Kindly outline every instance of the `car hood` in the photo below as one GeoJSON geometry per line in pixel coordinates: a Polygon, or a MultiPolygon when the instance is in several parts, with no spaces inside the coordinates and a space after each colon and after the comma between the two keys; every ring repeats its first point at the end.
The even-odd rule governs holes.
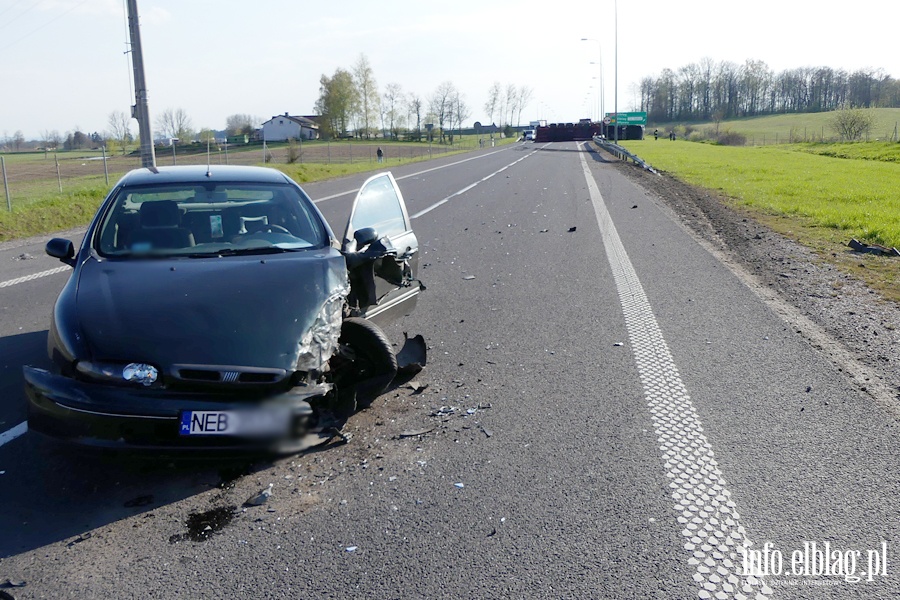
{"type": "Polygon", "coordinates": [[[298,345],[314,324],[325,302],[336,294],[346,295],[348,283],[344,257],[331,247],[323,250],[270,255],[168,260],[104,260],[92,257],[81,265],[76,300],[76,313],[80,331],[94,360],[146,362],[166,369],[176,364],[241,366],[295,370],[298,358],[298,345]]]}

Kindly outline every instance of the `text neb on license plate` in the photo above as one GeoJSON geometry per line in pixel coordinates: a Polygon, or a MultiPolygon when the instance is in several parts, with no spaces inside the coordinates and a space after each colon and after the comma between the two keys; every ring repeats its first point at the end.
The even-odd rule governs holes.
{"type": "Polygon", "coordinates": [[[262,408],[254,410],[226,411],[182,411],[181,416],[180,435],[238,435],[257,436],[276,435],[286,433],[290,422],[290,415],[287,409],[277,408],[262,408]]]}

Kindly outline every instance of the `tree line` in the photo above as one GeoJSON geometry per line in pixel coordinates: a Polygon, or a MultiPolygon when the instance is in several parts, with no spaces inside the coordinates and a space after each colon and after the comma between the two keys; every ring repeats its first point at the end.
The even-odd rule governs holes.
{"type": "MultiPolygon", "coordinates": [[[[471,110],[463,94],[452,81],[445,81],[438,85],[430,95],[424,97],[416,91],[405,92],[400,83],[390,83],[380,93],[371,64],[362,53],[351,69],[337,68],[331,76],[323,74],[320,79],[320,94],[314,108],[321,117],[321,132],[328,137],[347,137],[352,136],[369,139],[379,134],[396,140],[404,133],[407,139],[422,140],[424,127],[427,138],[453,142],[454,133],[462,130],[463,122],[471,116],[471,110]]],[[[531,87],[507,85],[505,91],[497,81],[489,90],[489,100],[484,107],[493,122],[495,115],[499,118],[501,127],[519,118],[532,97],[531,87]]]]}
{"type": "Polygon", "coordinates": [[[849,108],[900,107],[900,83],[880,69],[862,69],[851,72],[827,67],[808,67],[789,69],[776,73],[762,61],[748,60],[742,65],[728,61],[716,62],[708,57],[697,63],[691,63],[676,70],[664,69],[658,77],[644,77],[639,84],[640,110],[648,112],[648,120],[659,123],[677,121],[704,121],[787,113],[818,112],[849,108]]]}

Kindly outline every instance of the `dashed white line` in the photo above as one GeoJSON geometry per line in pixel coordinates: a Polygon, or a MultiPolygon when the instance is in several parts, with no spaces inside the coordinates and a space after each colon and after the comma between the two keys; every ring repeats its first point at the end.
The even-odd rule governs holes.
{"type": "Polygon", "coordinates": [[[0,447],[10,442],[26,433],[28,429],[27,422],[23,422],[9,430],[0,434],[0,447]]]}
{"type": "MultiPolygon", "coordinates": [[[[506,149],[501,149],[461,160],[427,169],[395,178],[397,181],[417,176],[434,171],[446,168],[482,158],[504,151],[506,149]]],[[[326,196],[317,199],[313,201],[316,204],[328,200],[347,195],[357,193],[359,188],[326,196]]]]}
{"type": "Polygon", "coordinates": [[[698,588],[697,597],[703,599],[768,600],[773,592],[762,579],[743,573],[741,549],[752,545],[739,519],[735,504],[704,433],[699,417],[684,385],[641,283],[623,245],[582,152],[580,159],[623,311],[631,345],[662,455],[678,523],[686,540],[683,547],[689,553],[688,564],[695,569],[692,577],[698,588]]]}
{"type": "Polygon", "coordinates": [[[21,277],[1,282],[0,283],[0,288],[3,288],[30,281],[66,271],[71,270],[71,267],[67,266],[62,266],[56,268],[21,277]]]}
{"type": "Polygon", "coordinates": [[[426,208],[410,216],[410,219],[416,219],[432,211],[455,197],[465,193],[481,183],[486,181],[494,176],[518,163],[532,155],[537,151],[535,150],[490,174],[483,178],[448,196],[426,208]]]}

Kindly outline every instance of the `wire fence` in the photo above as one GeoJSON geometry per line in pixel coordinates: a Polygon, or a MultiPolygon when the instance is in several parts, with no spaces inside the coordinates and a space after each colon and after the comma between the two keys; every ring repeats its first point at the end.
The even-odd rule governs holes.
{"type": "MultiPolygon", "coordinates": [[[[336,164],[379,163],[377,151],[380,146],[385,167],[405,161],[426,159],[462,149],[456,139],[453,145],[423,142],[382,143],[343,141],[300,142],[293,145],[280,144],[228,145],[211,146],[208,153],[195,147],[168,146],[156,148],[156,162],[158,166],[178,165],[221,165],[336,164]]],[[[107,188],[127,172],[141,166],[140,156],[136,153],[113,155],[99,149],[82,151],[15,153],[0,155],[0,168],[7,210],[45,197],[84,189],[107,188]]],[[[467,140],[469,147],[477,143],[473,140],[467,140]]]]}

